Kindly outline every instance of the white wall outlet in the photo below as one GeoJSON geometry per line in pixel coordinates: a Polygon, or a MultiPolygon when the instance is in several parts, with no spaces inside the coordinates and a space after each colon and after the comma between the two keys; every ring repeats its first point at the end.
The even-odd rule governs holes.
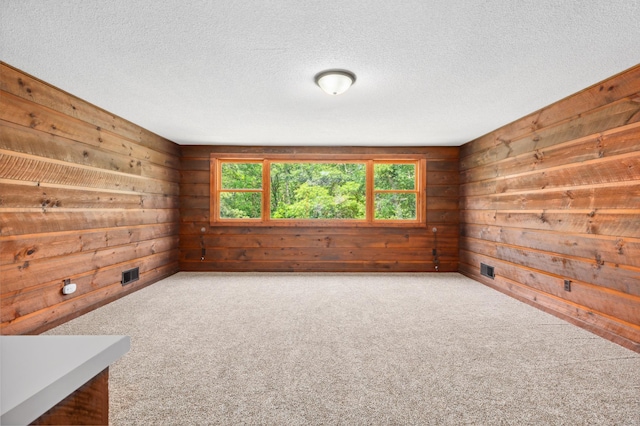
{"type": "Polygon", "coordinates": [[[68,283],[63,286],[62,292],[64,295],[68,295],[73,293],[76,291],[77,287],[75,283],[68,283]]]}

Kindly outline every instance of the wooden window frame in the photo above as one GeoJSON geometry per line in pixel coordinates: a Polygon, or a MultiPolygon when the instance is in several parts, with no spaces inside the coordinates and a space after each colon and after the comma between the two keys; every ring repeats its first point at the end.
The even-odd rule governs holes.
{"type": "Polygon", "coordinates": [[[416,155],[373,155],[289,154],[271,154],[262,156],[241,153],[217,154],[212,153],[210,159],[210,226],[246,226],[325,227],[426,227],[426,183],[427,172],[426,159],[416,155]],[[364,219],[270,219],[270,166],[271,162],[317,163],[365,163],[366,183],[365,206],[366,214],[364,219]],[[219,205],[220,193],[229,191],[221,189],[221,169],[220,164],[224,162],[259,162],[263,164],[262,171],[262,217],[254,219],[231,219],[219,217],[219,205]],[[374,219],[374,207],[375,193],[390,192],[396,193],[407,192],[416,193],[416,220],[374,219]],[[400,164],[404,163],[416,165],[416,187],[414,191],[406,190],[374,190],[374,167],[375,163],[385,163],[400,164]]]}
{"type": "MultiPolygon", "coordinates": [[[[220,209],[215,209],[215,213],[213,210],[213,201],[211,204],[212,208],[211,215],[217,222],[238,221],[261,222],[265,215],[265,185],[264,187],[265,178],[269,176],[265,171],[265,167],[269,165],[262,160],[236,159],[227,159],[223,160],[218,160],[216,163],[217,170],[215,175],[217,180],[211,180],[211,185],[214,190],[211,194],[212,199],[215,190],[216,202],[219,206],[220,194],[225,192],[246,193],[261,193],[262,204],[261,209],[261,217],[259,218],[240,219],[226,218],[220,218],[220,209]],[[232,163],[246,163],[261,164],[262,168],[262,184],[260,188],[230,189],[223,189],[221,176],[222,170],[220,166],[221,162],[232,163]]],[[[213,160],[211,164],[213,171],[213,160]]]]}

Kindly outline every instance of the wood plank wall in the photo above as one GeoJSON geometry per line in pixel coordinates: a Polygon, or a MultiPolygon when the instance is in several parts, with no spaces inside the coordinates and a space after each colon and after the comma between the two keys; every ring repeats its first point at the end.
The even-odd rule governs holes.
{"type": "Polygon", "coordinates": [[[460,155],[461,187],[461,211],[460,272],[526,302],[573,322],[636,351],[640,351],[640,65],[461,146],[460,155]],[[480,275],[480,262],[494,266],[496,277],[492,280],[480,275]],[[570,291],[564,290],[564,280],[570,280],[570,291]]]}
{"type": "Polygon", "coordinates": [[[0,62],[0,278],[1,316],[0,333],[5,334],[30,334],[40,332],[172,274],[178,271],[179,146],[0,62]],[[140,280],[126,286],[120,284],[122,270],[140,267],[140,280]],[[77,292],[64,296],[61,292],[64,278],[77,284],[77,292]]]}
{"type": "Polygon", "coordinates": [[[458,175],[458,148],[358,148],[276,147],[182,146],[182,163],[180,197],[180,269],[184,271],[296,271],[377,272],[434,271],[434,235],[431,228],[438,227],[437,236],[440,271],[458,271],[458,175]],[[220,153],[249,152],[259,154],[279,153],[326,154],[417,154],[427,159],[427,227],[411,228],[299,227],[264,227],[210,226],[209,217],[210,185],[209,162],[211,152],[220,153]],[[201,261],[202,247],[206,250],[205,259],[201,261]]]}

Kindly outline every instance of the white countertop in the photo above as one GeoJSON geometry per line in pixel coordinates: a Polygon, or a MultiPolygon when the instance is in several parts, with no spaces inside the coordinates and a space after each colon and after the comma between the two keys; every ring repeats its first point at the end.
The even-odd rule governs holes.
{"type": "Polygon", "coordinates": [[[130,336],[50,336],[0,336],[0,424],[7,425],[30,423],[121,357],[130,349],[130,336]]]}

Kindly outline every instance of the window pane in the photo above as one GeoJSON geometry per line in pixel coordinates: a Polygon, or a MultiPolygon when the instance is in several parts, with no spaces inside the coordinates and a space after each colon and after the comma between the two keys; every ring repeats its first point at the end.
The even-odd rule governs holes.
{"type": "Polygon", "coordinates": [[[416,213],[416,193],[377,193],[375,196],[375,219],[409,220],[415,220],[417,216],[416,213]]]}
{"type": "Polygon", "coordinates": [[[258,189],[262,188],[262,163],[244,163],[226,162],[221,164],[222,179],[221,186],[222,189],[258,189]]]}
{"type": "Polygon", "coordinates": [[[220,218],[227,219],[252,219],[261,218],[261,192],[220,192],[220,218]]]}
{"type": "Polygon", "coordinates": [[[271,219],[362,219],[366,217],[365,165],[360,163],[279,163],[273,162],[270,169],[271,203],[271,219]]]}
{"type": "Polygon", "coordinates": [[[415,164],[394,164],[378,163],[374,165],[374,189],[379,190],[415,190],[415,164]]]}

